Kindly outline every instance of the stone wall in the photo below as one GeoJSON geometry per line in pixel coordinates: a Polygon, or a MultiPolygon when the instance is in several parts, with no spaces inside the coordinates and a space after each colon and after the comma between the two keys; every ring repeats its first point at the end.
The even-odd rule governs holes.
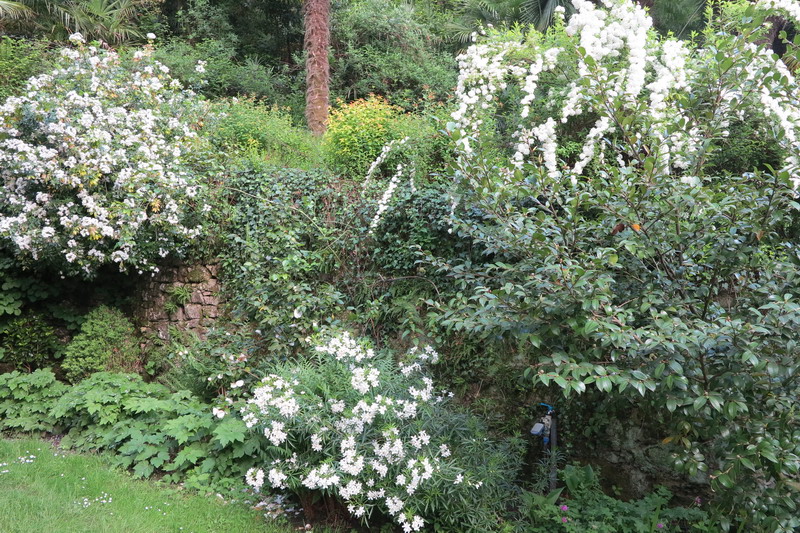
{"type": "Polygon", "coordinates": [[[140,302],[135,316],[144,337],[157,337],[163,340],[168,340],[170,327],[194,332],[202,337],[207,328],[222,314],[220,308],[222,301],[218,277],[219,265],[184,265],[168,267],[162,267],[161,271],[146,281],[139,291],[140,302]]]}

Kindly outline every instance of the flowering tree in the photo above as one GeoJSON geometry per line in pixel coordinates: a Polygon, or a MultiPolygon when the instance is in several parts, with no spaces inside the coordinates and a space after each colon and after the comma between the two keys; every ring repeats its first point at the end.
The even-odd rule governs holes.
{"type": "Polygon", "coordinates": [[[151,46],[136,52],[130,62],[123,62],[115,52],[85,45],[79,33],[71,38],[77,47],[62,50],[62,63],[54,72],[30,79],[22,95],[8,98],[0,108],[0,236],[23,262],[42,261],[51,263],[66,274],[92,275],[101,264],[114,263],[122,270],[153,271],[159,258],[185,251],[189,243],[203,232],[198,216],[209,208],[202,203],[205,186],[191,166],[191,157],[202,145],[195,131],[205,107],[168,75],[168,68],[150,59],[151,46]]]}
{"type": "Polygon", "coordinates": [[[705,14],[710,23],[697,50],[682,41],[657,36],[645,11],[628,0],[605,0],[603,9],[585,0],[573,0],[576,11],[567,24],[562,18],[548,34],[495,33],[473,45],[460,59],[461,71],[451,132],[460,156],[452,171],[460,204],[483,215],[477,220],[454,209],[453,228],[483,250],[489,264],[473,265],[446,259],[431,261],[465,289],[451,301],[434,305],[441,325],[481,338],[514,337],[529,362],[523,373],[536,386],[556,385],[566,395],[595,390],[626,402],[635,399],[650,419],[659,421],[678,468],[692,475],[705,473],[717,495],[718,521],[725,530],[735,524],[771,531],[791,531],[800,526],[796,511],[800,484],[800,429],[793,405],[799,393],[797,328],[800,324],[798,230],[800,163],[798,82],[782,61],[759,44],[769,29],[764,17],[778,12],[797,21],[800,7],[796,2],[727,3],[705,14]],[[773,152],[737,168],[727,164],[723,146],[741,124],[748,124],[773,152]],[[500,114],[510,136],[494,127],[500,114]]]}

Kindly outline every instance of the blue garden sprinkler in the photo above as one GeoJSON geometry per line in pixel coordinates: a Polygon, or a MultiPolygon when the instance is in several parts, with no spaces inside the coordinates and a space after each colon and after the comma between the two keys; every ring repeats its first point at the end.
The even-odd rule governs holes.
{"type": "Polygon", "coordinates": [[[530,431],[532,435],[542,437],[544,448],[550,452],[551,456],[551,466],[549,480],[549,488],[551,491],[555,490],[557,482],[557,466],[553,454],[557,446],[557,435],[556,412],[554,407],[545,403],[539,403],[539,406],[543,406],[547,408],[547,413],[538,420],[534,425],[530,431]]]}

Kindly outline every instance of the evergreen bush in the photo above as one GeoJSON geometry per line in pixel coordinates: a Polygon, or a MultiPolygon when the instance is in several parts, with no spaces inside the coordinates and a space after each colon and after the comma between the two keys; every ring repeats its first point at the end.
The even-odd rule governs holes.
{"type": "Polygon", "coordinates": [[[66,347],[64,360],[62,366],[69,380],[76,383],[94,373],[105,370],[135,372],[141,369],[140,352],[133,325],[130,321],[120,310],[105,306],[100,306],[88,314],[79,332],[66,347]]]}

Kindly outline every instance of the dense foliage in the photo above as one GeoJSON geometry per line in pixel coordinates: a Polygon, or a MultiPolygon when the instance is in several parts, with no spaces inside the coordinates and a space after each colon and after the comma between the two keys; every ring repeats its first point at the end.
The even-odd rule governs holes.
{"type": "Polygon", "coordinates": [[[399,4],[391,0],[365,0],[332,6],[331,85],[338,100],[320,139],[301,126],[304,80],[300,4],[214,0],[114,3],[79,0],[69,3],[27,2],[40,18],[8,20],[8,3],[0,3],[0,23],[22,34],[64,39],[75,30],[123,45],[118,52],[76,34],[55,60],[47,42],[2,38],[0,53],[0,369],[0,430],[58,432],[64,446],[108,451],[127,469],[211,490],[290,491],[312,519],[349,517],[353,525],[439,531],[791,531],[799,528],[800,428],[794,404],[798,395],[800,114],[794,70],[800,61],[794,31],[800,12],[796,1],[656,2],[563,0],[399,4]],[[539,401],[556,405],[560,434],[558,449],[542,453],[540,440],[519,441],[539,401]],[[221,274],[197,290],[170,276],[193,262],[219,263],[221,274]],[[183,331],[179,318],[189,305],[218,317],[212,329],[183,331]],[[157,310],[139,302],[144,287],[159,291],[157,310]],[[164,315],[172,322],[147,336],[149,315],[164,315]],[[120,12],[98,9],[113,4],[133,6],[120,12]],[[544,492],[555,479],[565,488],[544,492]],[[456,60],[447,49],[465,46],[456,60]]]}
{"type": "Polygon", "coordinates": [[[246,470],[261,457],[264,437],[246,435],[245,423],[232,417],[222,420],[213,416],[210,405],[200,401],[185,391],[174,393],[164,386],[145,383],[136,375],[100,372],[72,387],[64,386],[49,370],[38,370],[31,374],[0,374],[0,412],[4,415],[1,430],[64,432],[60,445],[69,448],[113,451],[116,463],[132,470],[137,477],[146,477],[157,471],[165,474],[167,480],[182,481],[196,488],[209,487],[210,482],[217,489],[242,487],[246,470]]]}
{"type": "Polygon", "coordinates": [[[444,101],[455,87],[456,69],[452,56],[439,50],[439,41],[432,24],[415,13],[414,5],[386,0],[361,0],[335,12],[332,24],[334,60],[332,65],[334,93],[349,101],[366,97],[371,94],[382,95],[392,103],[408,110],[424,108],[432,103],[444,101]]]}
{"type": "Polygon", "coordinates": [[[76,382],[94,373],[106,370],[121,371],[135,371],[140,364],[139,347],[134,335],[134,326],[120,310],[101,305],[89,313],[84,320],[80,330],[65,349],[62,367],[70,381],[76,382]]]}
{"type": "MultiPolygon", "coordinates": [[[[544,37],[533,36],[523,44],[512,35],[477,44],[463,56],[454,137],[462,149],[456,168],[464,205],[484,211],[481,223],[454,218],[454,229],[483,248],[492,261],[477,268],[432,261],[462,283],[464,294],[440,305],[439,317],[446,325],[481,337],[514,336],[529,365],[524,374],[535,384],[558,386],[567,395],[593,387],[622,399],[638,392],[640,405],[669,428],[664,441],[674,443],[675,466],[691,474],[707,470],[718,500],[737,520],[773,530],[796,528],[797,477],[800,469],[797,419],[791,404],[797,395],[796,290],[799,262],[795,230],[798,213],[795,78],[779,60],[752,44],[761,35],[763,16],[754,8],[731,4],[711,20],[702,49],[692,50],[679,41],[656,38],[642,9],[617,1],[604,16],[590,3],[576,2],[579,13],[544,37]],[[481,117],[492,94],[508,83],[518,83],[521,89],[520,124],[505,164],[483,158],[481,117]],[[710,164],[716,142],[723,142],[735,117],[763,130],[781,158],[733,176],[710,164]],[[538,81],[571,49],[577,65],[561,86],[543,85],[560,107],[540,106],[538,81]],[[577,137],[569,125],[590,122],[581,150],[574,158],[559,158],[558,146],[577,137]]],[[[730,517],[719,517],[723,528],[731,525],[730,517]]]]}

